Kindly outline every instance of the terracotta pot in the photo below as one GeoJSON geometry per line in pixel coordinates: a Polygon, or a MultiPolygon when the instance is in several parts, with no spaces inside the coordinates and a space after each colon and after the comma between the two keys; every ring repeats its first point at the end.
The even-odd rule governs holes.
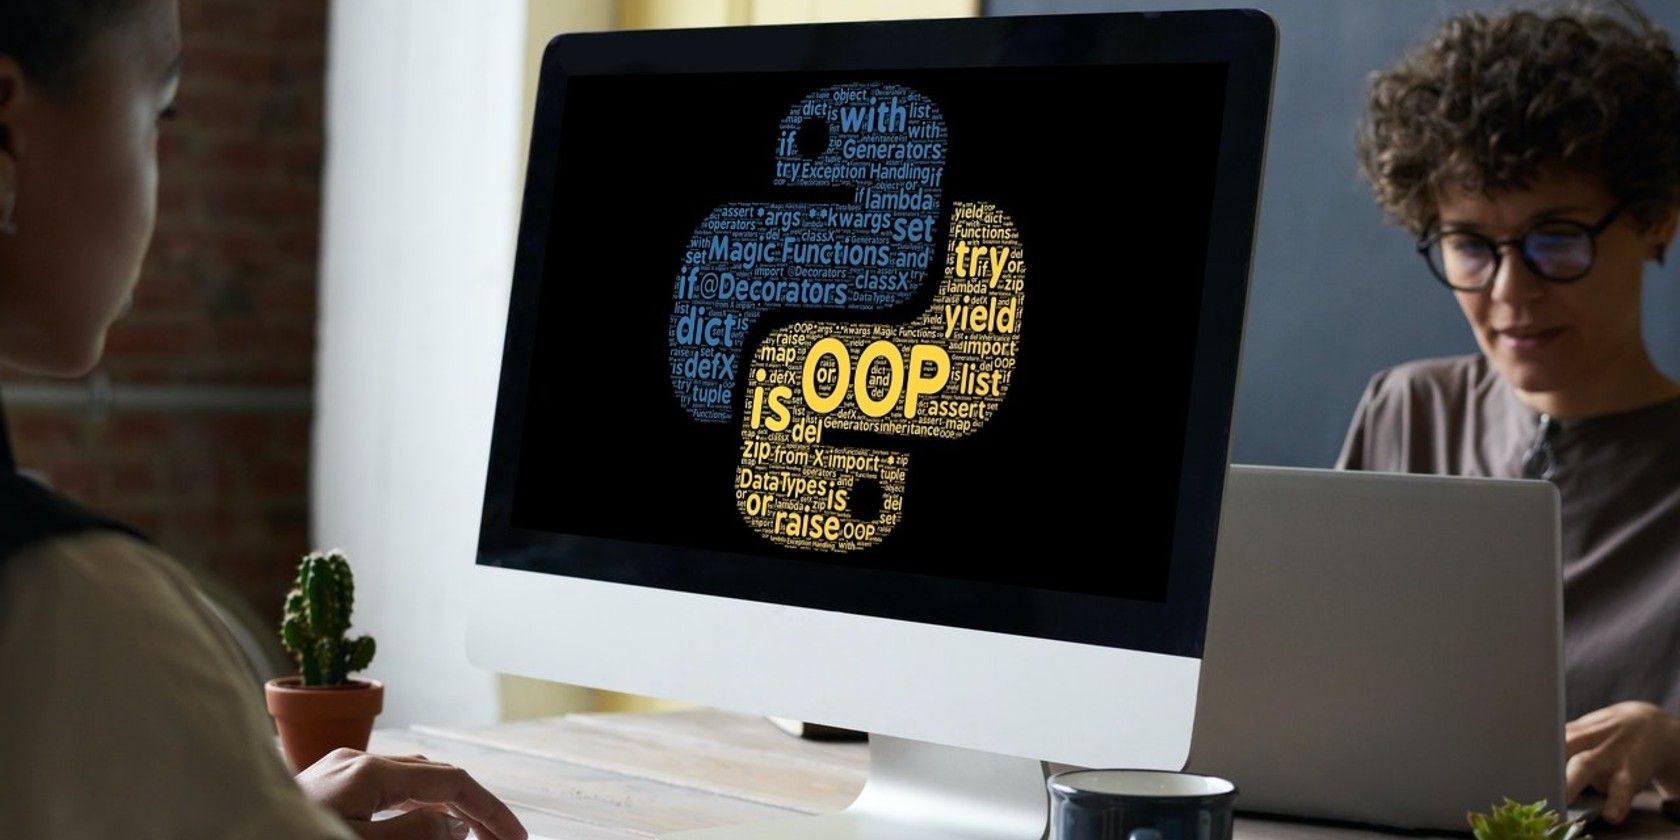
{"type": "Polygon", "coordinates": [[[268,711],[276,721],[286,762],[294,774],[311,765],[339,746],[363,750],[367,746],[374,719],[383,708],[383,684],[375,680],[351,680],[347,685],[303,687],[300,675],[269,680],[264,686],[268,711]]]}

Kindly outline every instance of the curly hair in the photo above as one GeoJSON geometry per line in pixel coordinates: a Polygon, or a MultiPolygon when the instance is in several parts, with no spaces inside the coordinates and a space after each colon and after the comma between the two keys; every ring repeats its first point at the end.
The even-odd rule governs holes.
{"type": "Polygon", "coordinates": [[[1421,236],[1435,220],[1437,201],[1446,186],[1488,196],[1526,188],[1543,170],[1560,169],[1599,178],[1618,199],[1636,201],[1631,210],[1637,223],[1647,229],[1680,200],[1680,64],[1666,34],[1630,4],[1609,7],[1581,4],[1545,10],[1513,9],[1490,15],[1474,12],[1457,15],[1392,68],[1372,75],[1368,107],[1356,140],[1358,162],[1379,203],[1393,220],[1421,236]]]}

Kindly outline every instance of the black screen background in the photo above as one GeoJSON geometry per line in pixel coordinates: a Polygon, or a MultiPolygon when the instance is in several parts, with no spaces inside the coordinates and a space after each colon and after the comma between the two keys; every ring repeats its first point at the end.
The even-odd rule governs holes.
{"type": "MultiPolygon", "coordinates": [[[[518,528],[1148,601],[1165,599],[1227,68],[1217,64],[1152,65],[816,73],[577,76],[568,79],[552,212],[511,521],[518,528]],[[680,408],[670,387],[666,338],[673,286],[691,231],[714,206],[731,201],[835,201],[844,195],[771,187],[777,127],[787,108],[811,90],[842,81],[894,82],[917,88],[940,106],[949,134],[939,246],[930,274],[943,272],[945,222],[952,201],[991,201],[1013,217],[1025,251],[1027,313],[1011,391],[992,421],[961,442],[896,440],[891,445],[913,452],[903,522],[877,548],[841,555],[783,549],[753,534],[735,512],[732,481],[739,456],[739,426],[697,424],[680,408]]],[[[848,319],[834,310],[777,310],[757,324],[757,334],[792,321],[848,319]]],[[[934,285],[931,277],[915,302],[866,320],[902,322],[924,308],[934,285]]],[[[738,413],[747,370],[741,370],[735,398],[738,413]]]]}

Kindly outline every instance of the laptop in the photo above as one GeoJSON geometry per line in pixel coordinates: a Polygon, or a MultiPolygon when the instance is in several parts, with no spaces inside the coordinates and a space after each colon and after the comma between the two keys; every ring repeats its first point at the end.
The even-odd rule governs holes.
{"type": "MultiPolygon", "coordinates": [[[[1506,798],[1562,804],[1565,773],[1559,504],[1554,486],[1545,482],[1239,466],[1228,473],[1189,770],[1231,778],[1239,787],[1239,810],[1352,822],[1404,829],[1467,831],[1466,812],[1487,811],[1506,798]]],[[[1590,805],[1570,815],[1592,816],[1590,805]]]]}

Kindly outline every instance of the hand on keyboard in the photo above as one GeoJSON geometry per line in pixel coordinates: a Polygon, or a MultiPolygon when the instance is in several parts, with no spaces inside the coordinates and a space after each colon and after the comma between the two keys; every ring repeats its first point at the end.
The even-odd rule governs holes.
{"type": "Polygon", "coordinates": [[[1680,721],[1653,704],[1633,700],[1602,708],[1569,722],[1566,727],[1566,783],[1568,800],[1573,804],[1588,787],[1604,795],[1602,818],[1612,824],[1619,824],[1627,817],[1634,795],[1655,782],[1665,797],[1680,795],[1680,721]]]}
{"type": "Polygon", "coordinates": [[[381,756],[339,748],[297,775],[297,782],[310,799],[336,813],[364,838],[432,838],[446,836],[465,840],[470,828],[480,840],[528,840],[527,832],[512,811],[460,768],[418,756],[381,756]],[[375,813],[392,808],[407,812],[391,819],[374,820],[375,813]]]}

